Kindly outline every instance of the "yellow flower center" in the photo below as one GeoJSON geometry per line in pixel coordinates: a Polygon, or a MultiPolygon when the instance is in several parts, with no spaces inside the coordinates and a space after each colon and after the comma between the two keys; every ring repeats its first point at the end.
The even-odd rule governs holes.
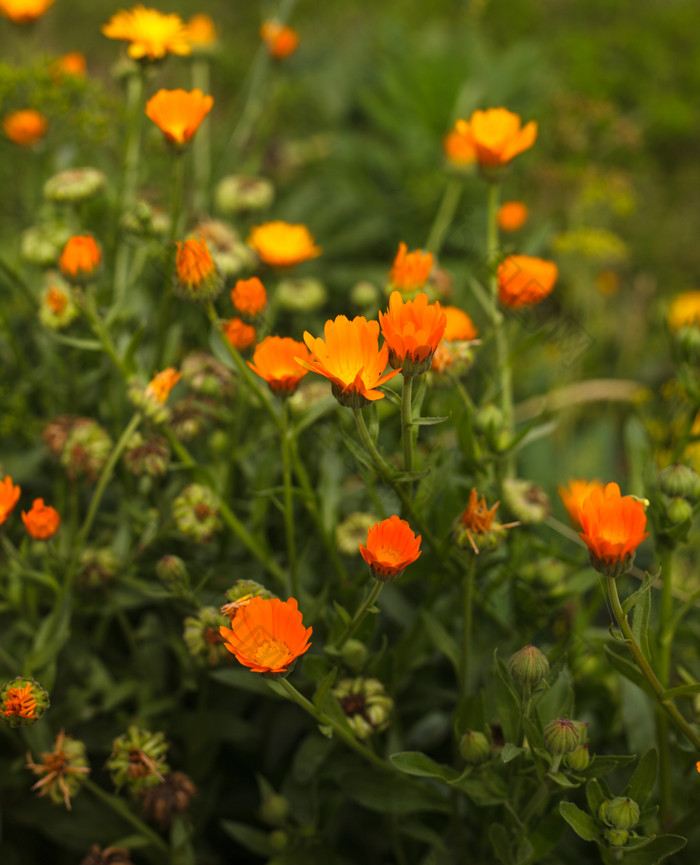
{"type": "Polygon", "coordinates": [[[264,666],[274,669],[284,663],[290,657],[290,651],[286,644],[279,640],[272,639],[262,643],[253,651],[251,656],[257,665],[264,666]]]}

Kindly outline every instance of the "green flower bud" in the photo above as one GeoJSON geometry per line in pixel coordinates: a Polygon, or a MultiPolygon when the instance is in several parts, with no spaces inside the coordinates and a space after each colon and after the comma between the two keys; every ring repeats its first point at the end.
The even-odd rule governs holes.
{"type": "Polygon", "coordinates": [[[512,679],[520,685],[535,688],[547,675],[549,671],[549,663],[545,655],[534,645],[528,645],[511,656],[509,663],[509,672],[512,679]]]}
{"type": "Polygon", "coordinates": [[[697,503],[700,499],[700,476],[691,468],[682,464],[674,464],[662,470],[657,477],[660,490],[669,497],[680,497],[693,504],[697,503]]]}
{"type": "Polygon", "coordinates": [[[177,593],[179,590],[189,588],[189,575],[184,561],[179,557],[172,555],[164,555],[158,562],[155,569],[158,579],[166,586],[177,593]]]}
{"type": "Polygon", "coordinates": [[[139,238],[153,238],[165,236],[170,230],[170,216],[161,209],[153,207],[145,201],[139,201],[123,214],[120,221],[120,225],[124,232],[139,238]]]}
{"type": "Polygon", "coordinates": [[[550,514],[551,509],[548,497],[540,487],[528,481],[520,479],[506,479],[503,483],[503,493],[505,505],[522,524],[539,524],[550,514]]]}
{"type": "Polygon", "coordinates": [[[359,677],[344,679],[340,681],[333,691],[347,717],[348,722],[359,738],[368,738],[372,733],[384,730],[389,724],[389,716],[393,708],[393,700],[386,695],[383,684],[377,679],[359,677]]]}
{"type": "Polygon", "coordinates": [[[613,847],[618,847],[625,846],[629,838],[629,832],[622,829],[604,829],[603,834],[606,841],[613,847]]]}
{"type": "Polygon", "coordinates": [[[215,607],[203,607],[193,616],[187,617],[184,622],[184,628],[183,639],[191,656],[199,665],[216,666],[224,660],[228,660],[230,656],[220,632],[221,626],[228,627],[230,623],[215,607]]]}
{"type": "Polygon", "coordinates": [[[358,640],[351,638],[346,641],[341,651],[341,657],[344,664],[354,671],[359,671],[366,664],[368,656],[368,649],[363,643],[358,640]]]}
{"type": "Polygon", "coordinates": [[[63,171],[53,176],[45,183],[43,191],[44,195],[48,200],[56,202],[79,203],[90,199],[103,190],[106,184],[106,176],[102,171],[91,167],[84,167],[63,171]]]}
{"type": "Polygon", "coordinates": [[[274,851],[279,852],[283,851],[288,845],[289,841],[289,837],[287,833],[280,829],[278,829],[271,832],[268,837],[270,844],[274,851]]]}
{"type": "Polygon", "coordinates": [[[666,516],[671,524],[675,526],[689,521],[693,515],[693,507],[691,503],[685,499],[678,496],[671,499],[664,497],[665,511],[666,516]]]}
{"type": "Polygon", "coordinates": [[[17,677],[5,683],[0,692],[0,717],[12,727],[33,725],[44,713],[50,706],[49,695],[40,684],[33,679],[22,677],[17,677]]]}
{"type": "Polygon", "coordinates": [[[318,309],[325,304],[327,296],[326,288],[319,280],[310,278],[293,278],[279,281],[275,295],[276,302],[282,309],[295,312],[310,312],[318,309]]]}
{"type": "Polygon", "coordinates": [[[695,324],[691,324],[683,327],[673,335],[673,339],[677,352],[676,356],[681,363],[696,365],[700,362],[700,328],[695,324]]]}
{"type": "Polygon", "coordinates": [[[488,760],[490,749],[490,745],[488,740],[484,733],[477,731],[467,730],[461,738],[459,745],[460,754],[465,761],[470,764],[478,765],[488,760]]]}
{"type": "Polygon", "coordinates": [[[221,527],[221,520],[219,516],[219,502],[217,496],[210,488],[200,484],[192,484],[186,487],[183,491],[173,502],[173,516],[180,532],[198,543],[208,543],[212,537],[221,527]]]}
{"type": "Polygon", "coordinates": [[[379,305],[380,297],[380,293],[377,287],[372,283],[366,280],[362,280],[353,286],[350,293],[350,300],[353,305],[361,309],[374,308],[379,305]]]}
{"type": "Polygon", "coordinates": [[[227,216],[245,212],[266,209],[272,204],[274,197],[274,186],[267,178],[242,175],[229,175],[221,180],[216,187],[214,194],[215,205],[217,210],[227,216]]]}
{"type": "Polygon", "coordinates": [[[568,768],[575,771],[581,771],[587,768],[590,762],[589,743],[583,743],[569,753],[564,755],[563,760],[564,765],[568,768]]]}
{"type": "Polygon", "coordinates": [[[113,445],[112,440],[103,428],[93,420],[80,418],[72,425],[63,445],[60,457],[61,464],[67,469],[69,477],[74,478],[85,475],[91,482],[96,480],[111,454],[113,445]]]}
{"type": "Polygon", "coordinates": [[[234,373],[213,356],[202,352],[195,352],[185,356],[180,368],[183,380],[187,383],[192,390],[205,396],[222,399],[232,397],[236,389],[236,379],[234,373]]]}
{"type": "Polygon", "coordinates": [[[576,723],[567,719],[555,719],[546,725],[543,732],[544,742],[547,749],[554,755],[561,755],[569,753],[575,750],[578,746],[580,742],[580,730],[576,723]]]}
{"type": "Polygon", "coordinates": [[[78,584],[90,589],[102,588],[113,580],[120,568],[120,562],[115,552],[110,548],[99,549],[95,548],[86,548],[81,555],[77,577],[78,584]]]}
{"type": "Polygon", "coordinates": [[[169,772],[170,768],[165,761],[165,756],[169,746],[162,732],[153,733],[134,726],[129,727],[126,733],[114,740],[112,753],[106,765],[116,789],[126,786],[133,794],[152,788],[163,782],[165,774],[169,772]]]}
{"type": "Polygon", "coordinates": [[[611,800],[605,800],[600,806],[598,814],[599,819],[608,826],[614,829],[626,830],[635,826],[639,820],[640,814],[640,809],[638,804],[633,800],[628,797],[616,797],[611,800]]]}
{"type": "Polygon", "coordinates": [[[502,412],[495,404],[489,403],[478,410],[475,415],[474,420],[475,429],[488,437],[489,441],[495,440],[495,436],[503,429],[504,424],[504,420],[502,412]]]}
{"type": "Polygon", "coordinates": [[[274,826],[280,826],[284,824],[289,813],[289,802],[283,795],[275,794],[265,799],[262,803],[260,809],[260,816],[263,821],[269,825],[274,826]]]}
{"type": "Polygon", "coordinates": [[[61,252],[71,235],[69,227],[59,223],[50,224],[30,227],[22,232],[20,251],[22,259],[27,263],[41,267],[50,267],[56,265],[61,252]]]}

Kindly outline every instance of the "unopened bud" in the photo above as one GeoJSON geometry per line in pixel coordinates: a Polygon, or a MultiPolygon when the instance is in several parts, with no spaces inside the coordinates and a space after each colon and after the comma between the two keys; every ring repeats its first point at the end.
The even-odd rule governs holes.
{"type": "Polygon", "coordinates": [[[353,305],[362,309],[369,307],[376,307],[379,303],[380,297],[380,293],[377,287],[366,279],[355,284],[352,288],[350,294],[350,300],[353,305]]]}
{"type": "Polygon", "coordinates": [[[590,762],[589,744],[585,743],[580,745],[572,751],[564,756],[563,762],[566,767],[575,771],[581,771],[587,768],[590,762]]]}
{"type": "Polygon", "coordinates": [[[616,797],[611,800],[605,800],[600,806],[598,814],[599,819],[608,826],[614,829],[626,830],[635,826],[639,820],[640,814],[640,809],[638,804],[633,800],[628,797],[616,797]]]}
{"type": "Polygon", "coordinates": [[[290,311],[299,312],[309,312],[321,308],[326,301],[327,295],[326,288],[319,280],[311,278],[282,279],[277,287],[275,295],[276,301],[280,308],[290,311]]]}
{"type": "Polygon", "coordinates": [[[467,763],[477,765],[483,763],[488,759],[490,750],[490,745],[488,740],[484,733],[477,731],[467,730],[462,737],[459,744],[459,748],[461,756],[467,763]]]}
{"type": "Polygon", "coordinates": [[[544,742],[547,749],[554,755],[561,755],[569,753],[573,751],[578,747],[580,740],[580,732],[576,723],[567,719],[555,719],[547,724],[544,729],[543,734],[544,742]]]}
{"type": "Polygon", "coordinates": [[[269,825],[274,826],[279,826],[283,825],[287,818],[289,811],[289,802],[283,795],[275,794],[265,799],[262,803],[260,809],[260,816],[263,821],[269,825]]]}
{"type": "Polygon", "coordinates": [[[535,688],[547,675],[549,671],[549,663],[545,655],[534,645],[528,645],[511,656],[509,663],[509,672],[512,679],[519,684],[535,688]]]}
{"type": "Polygon", "coordinates": [[[179,557],[172,555],[164,555],[158,562],[155,569],[158,579],[167,587],[175,591],[189,587],[189,575],[184,561],[179,557]]]}
{"type": "Polygon", "coordinates": [[[700,476],[691,468],[682,464],[674,464],[664,469],[659,473],[658,480],[659,487],[663,493],[670,497],[680,497],[694,504],[700,499],[700,476]]]}
{"type": "Polygon", "coordinates": [[[700,360],[700,328],[695,324],[683,326],[673,337],[677,351],[677,355],[680,361],[688,364],[697,365],[700,360]]]}
{"type": "Polygon", "coordinates": [[[106,178],[104,173],[98,169],[90,167],[65,170],[53,176],[46,181],[43,192],[46,199],[56,202],[79,203],[88,200],[103,190],[106,184],[106,178]]]}
{"type": "Polygon", "coordinates": [[[366,663],[368,656],[368,651],[366,646],[358,640],[351,638],[346,641],[341,651],[341,657],[344,663],[353,671],[359,671],[366,663]]]}
{"type": "Polygon", "coordinates": [[[675,526],[686,522],[692,518],[693,514],[693,507],[690,502],[679,496],[677,496],[669,500],[667,499],[665,503],[666,505],[665,509],[666,515],[670,523],[675,526]]]}
{"type": "Polygon", "coordinates": [[[475,415],[474,420],[474,424],[477,430],[487,436],[489,440],[502,430],[504,425],[504,420],[502,411],[493,403],[489,403],[478,410],[475,415]]]}
{"type": "Polygon", "coordinates": [[[215,189],[214,198],[217,210],[226,215],[232,215],[242,212],[266,209],[271,205],[274,198],[274,188],[272,183],[265,178],[242,175],[229,175],[221,180],[215,189]]]}
{"type": "Polygon", "coordinates": [[[70,229],[65,225],[58,223],[30,227],[22,232],[20,251],[22,259],[28,263],[41,267],[50,267],[56,264],[61,252],[71,235],[70,229]]]}
{"type": "Polygon", "coordinates": [[[503,494],[505,504],[518,521],[524,524],[535,524],[540,523],[550,514],[551,510],[548,497],[542,488],[529,481],[520,479],[506,479],[503,483],[503,494]]]}
{"type": "Polygon", "coordinates": [[[629,838],[629,833],[627,830],[607,828],[603,831],[603,835],[606,841],[613,847],[618,847],[625,846],[629,838]]]}
{"type": "Polygon", "coordinates": [[[289,841],[289,837],[287,833],[280,829],[278,829],[273,831],[269,834],[268,839],[273,850],[277,852],[283,851],[288,845],[289,841]]]}
{"type": "Polygon", "coordinates": [[[50,706],[49,695],[40,684],[33,679],[24,677],[17,677],[7,682],[0,691],[0,717],[12,727],[33,725],[50,706]]]}

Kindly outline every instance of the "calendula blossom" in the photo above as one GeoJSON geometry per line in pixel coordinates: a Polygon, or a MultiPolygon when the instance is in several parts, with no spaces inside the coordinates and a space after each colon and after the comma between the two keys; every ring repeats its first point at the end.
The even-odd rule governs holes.
{"type": "Polygon", "coordinates": [[[648,535],[644,530],[646,526],[646,515],[643,501],[633,496],[622,496],[618,484],[609,482],[603,489],[593,489],[590,493],[579,505],[579,521],[581,528],[579,534],[589,550],[591,563],[595,569],[607,576],[614,577],[620,576],[628,572],[632,565],[636,549],[648,535]]]}
{"type": "Polygon", "coordinates": [[[315,245],[313,237],[306,226],[301,224],[292,224],[279,220],[266,223],[252,228],[247,243],[258,255],[261,261],[273,267],[282,268],[288,268],[307,260],[317,257],[321,254],[321,248],[315,245]]]}
{"type": "Polygon", "coordinates": [[[30,147],[42,139],[48,130],[48,121],[41,113],[33,109],[22,109],[11,113],[5,116],[2,121],[3,134],[13,143],[25,147],[30,147]]]}
{"type": "Polygon", "coordinates": [[[302,367],[297,359],[310,360],[311,356],[307,349],[305,344],[288,337],[268,336],[257,345],[254,352],[252,363],[248,362],[250,369],[267,382],[272,391],[281,396],[289,396],[294,393],[301,380],[309,371],[302,367]]]}
{"type": "Polygon", "coordinates": [[[404,242],[400,242],[398,251],[389,274],[389,282],[392,287],[404,292],[415,291],[424,287],[430,274],[434,261],[432,253],[421,250],[415,250],[409,253],[407,246],[404,242]]]}
{"type": "Polygon", "coordinates": [[[0,14],[14,23],[22,25],[29,24],[35,21],[44,15],[56,0],[0,0],[0,14]]]}
{"type": "Polygon", "coordinates": [[[257,335],[255,327],[246,323],[240,317],[234,317],[222,323],[224,334],[233,347],[240,351],[244,351],[254,345],[257,339],[257,335]]]}
{"type": "Polygon", "coordinates": [[[670,301],[667,313],[667,321],[669,329],[673,332],[677,332],[684,327],[689,327],[693,326],[700,327],[700,291],[689,291],[678,294],[670,301]]]}
{"type": "Polygon", "coordinates": [[[6,521],[15,507],[19,499],[21,492],[21,488],[17,485],[13,484],[12,478],[8,474],[0,483],[0,525],[6,521]]]}
{"type": "Polygon", "coordinates": [[[183,374],[171,366],[156,374],[146,387],[145,394],[159,403],[164,404],[167,400],[171,391],[180,379],[183,374]]]}
{"type": "Polygon", "coordinates": [[[485,169],[496,169],[507,165],[516,156],[533,146],[537,136],[537,124],[532,120],[523,127],[521,119],[518,115],[504,108],[494,108],[484,111],[478,110],[474,112],[469,120],[457,120],[456,130],[472,143],[480,166],[485,169]]]}
{"type": "Polygon", "coordinates": [[[475,147],[470,136],[460,132],[457,128],[453,128],[450,132],[445,135],[443,139],[443,150],[448,161],[453,166],[459,168],[473,165],[477,159],[475,147]]]}
{"type": "Polygon", "coordinates": [[[175,14],[165,14],[140,4],[130,10],[122,10],[116,13],[102,29],[102,34],[111,39],[129,42],[128,53],[133,59],[151,61],[160,60],[168,54],[187,55],[191,53],[191,46],[187,36],[187,30],[181,18],[175,14]]]}
{"type": "Polygon", "coordinates": [[[170,90],[160,89],[146,104],[146,114],[160,129],[168,142],[178,148],[184,147],[192,138],[202,122],[213,106],[213,96],[205,95],[199,88],[188,92],[182,89],[170,90]]]}
{"type": "Polygon", "coordinates": [[[101,254],[100,247],[91,235],[76,235],[69,239],[64,248],[59,259],[59,268],[65,279],[74,284],[83,284],[91,281],[96,276],[101,263],[101,254]]]}
{"type": "Polygon", "coordinates": [[[368,565],[373,576],[380,581],[393,580],[400,576],[408,565],[416,561],[421,554],[420,548],[421,536],[416,536],[407,522],[394,515],[368,528],[366,545],[358,545],[362,557],[368,565]]]}
{"type": "Polygon", "coordinates": [[[292,28],[275,21],[265,21],[260,28],[260,36],[266,44],[269,52],[272,57],[277,60],[284,59],[294,53],[299,43],[299,34],[292,28]]]}
{"type": "Polygon", "coordinates": [[[249,279],[241,279],[237,281],[231,292],[231,301],[236,310],[242,315],[251,319],[254,319],[264,311],[267,305],[267,293],[265,287],[257,276],[249,279]]]}
{"type": "Polygon", "coordinates": [[[579,514],[579,508],[582,503],[593,490],[604,490],[604,485],[600,480],[570,479],[567,484],[558,487],[558,492],[573,525],[578,528],[580,527],[579,514]]]}
{"type": "Polygon", "coordinates": [[[527,221],[529,214],[529,210],[526,204],[521,201],[506,201],[500,207],[497,214],[497,220],[499,228],[504,231],[509,232],[515,232],[524,226],[527,221]]]}
{"type": "Polygon", "coordinates": [[[404,301],[399,291],[393,291],[390,297],[389,308],[386,313],[379,313],[379,319],[383,335],[389,348],[389,362],[392,367],[400,370],[404,376],[415,376],[426,372],[430,367],[433,356],[443,335],[447,320],[438,302],[429,305],[427,295],[421,291],[414,300],[404,301]]]}
{"type": "Polygon", "coordinates": [[[215,45],[218,40],[218,33],[212,17],[204,13],[200,13],[192,16],[186,24],[186,37],[192,48],[195,53],[208,49],[215,45]]]}
{"type": "Polygon", "coordinates": [[[52,506],[46,505],[42,497],[34,500],[32,507],[27,513],[23,511],[21,516],[27,531],[32,538],[39,540],[46,540],[52,537],[56,532],[60,524],[60,515],[52,506]]]}
{"type": "Polygon", "coordinates": [[[511,308],[536,305],[551,293],[558,276],[558,266],[553,262],[534,257],[522,255],[510,255],[503,260],[499,266],[497,272],[499,299],[502,304],[511,308]]]}

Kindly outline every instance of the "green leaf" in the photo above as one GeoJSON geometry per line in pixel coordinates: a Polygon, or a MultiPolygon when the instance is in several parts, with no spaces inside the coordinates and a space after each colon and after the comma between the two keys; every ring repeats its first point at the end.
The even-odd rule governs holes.
{"type": "Polygon", "coordinates": [[[70,596],[64,596],[59,606],[55,607],[49,615],[45,617],[38,630],[31,651],[24,661],[24,667],[27,675],[38,671],[47,664],[53,661],[67,641],[70,635],[72,605],[70,596]]]}
{"type": "Polygon", "coordinates": [[[676,687],[663,691],[659,696],[659,700],[668,700],[680,697],[692,696],[696,694],[700,693],[700,683],[694,683],[676,687]]]}
{"type": "Polygon", "coordinates": [[[596,779],[591,779],[586,785],[585,789],[588,807],[591,814],[597,815],[601,804],[604,802],[607,797],[601,786],[596,779]]]}
{"type": "Polygon", "coordinates": [[[555,773],[549,773],[547,777],[553,781],[561,787],[566,788],[574,788],[580,785],[581,782],[577,782],[570,780],[567,776],[560,772],[555,773]]]}
{"type": "Polygon", "coordinates": [[[425,843],[432,849],[446,854],[449,852],[441,835],[435,831],[422,824],[412,821],[408,823],[401,824],[400,831],[409,837],[425,843]]]}
{"type": "Polygon", "coordinates": [[[463,791],[478,805],[483,807],[501,804],[507,800],[507,791],[500,779],[493,777],[488,788],[480,778],[471,775],[466,772],[461,776],[450,784],[452,786],[463,791]]]}
{"type": "Polygon", "coordinates": [[[598,778],[621,766],[623,766],[631,762],[635,759],[635,755],[594,755],[586,768],[575,772],[576,776],[586,779],[598,778]]]}
{"type": "Polygon", "coordinates": [[[502,763],[507,763],[511,761],[521,754],[525,753],[525,749],[512,743],[506,743],[501,754],[502,763]]]}
{"type": "Polygon", "coordinates": [[[520,702],[511,685],[505,664],[494,653],[494,661],[496,666],[497,704],[500,721],[506,741],[516,741],[521,713],[520,702]]]}
{"type": "Polygon", "coordinates": [[[374,770],[364,769],[350,771],[343,774],[340,780],[341,787],[348,796],[371,810],[396,814],[405,814],[422,811],[450,812],[449,801],[433,787],[420,784],[401,777],[374,770]]]}
{"type": "Polygon", "coordinates": [[[459,773],[450,767],[439,764],[423,753],[415,751],[399,752],[389,757],[393,765],[404,773],[418,777],[424,777],[437,778],[446,782],[454,781],[459,777],[459,773]]]}
{"type": "Polygon", "coordinates": [[[598,840],[599,836],[598,826],[592,817],[587,813],[578,808],[574,803],[564,801],[560,803],[559,809],[562,816],[579,837],[587,841],[594,841],[598,840]]]}
{"type": "Polygon", "coordinates": [[[306,784],[314,776],[325,760],[333,747],[332,742],[315,734],[310,734],[297,749],[294,758],[292,769],[292,775],[300,784],[306,784]]]}
{"type": "Polygon", "coordinates": [[[411,421],[411,425],[416,426],[426,426],[439,424],[450,420],[451,416],[435,416],[431,417],[427,416],[414,419],[411,421]]]}
{"type": "Polygon", "coordinates": [[[624,865],[656,865],[685,847],[687,841],[683,837],[669,834],[656,837],[648,844],[641,849],[637,850],[633,850],[625,854],[623,861],[624,865]]]}
{"type": "Polygon", "coordinates": [[[49,334],[52,339],[57,342],[64,345],[81,350],[98,352],[102,350],[102,344],[97,340],[83,339],[64,335],[48,329],[43,332],[49,334]]]}
{"type": "Polygon", "coordinates": [[[269,841],[267,833],[238,822],[227,820],[221,820],[222,829],[231,837],[247,849],[261,856],[269,857],[273,855],[274,851],[269,841]]]}
{"type": "Polygon", "coordinates": [[[650,661],[650,650],[648,637],[649,627],[649,620],[651,603],[650,594],[646,591],[637,602],[633,615],[632,628],[633,635],[641,649],[647,661],[650,661]]]}
{"type": "Polygon", "coordinates": [[[616,652],[609,646],[605,645],[604,650],[610,662],[614,668],[626,678],[641,689],[650,696],[655,697],[647,681],[634,663],[630,661],[616,652]]]}
{"type": "Polygon", "coordinates": [[[315,692],[312,699],[313,703],[317,710],[322,711],[329,691],[337,676],[338,668],[336,667],[327,673],[315,692]]]}
{"type": "Polygon", "coordinates": [[[651,748],[641,759],[632,776],[624,794],[635,801],[642,807],[651,794],[655,783],[657,773],[658,761],[658,754],[655,748],[651,748]]]}
{"type": "Polygon", "coordinates": [[[442,624],[433,614],[426,610],[422,610],[420,615],[429,637],[437,649],[443,653],[451,662],[456,672],[458,672],[460,665],[460,651],[457,642],[447,631],[442,624]]]}
{"type": "Polygon", "coordinates": [[[511,846],[508,839],[509,835],[507,828],[503,824],[492,823],[489,829],[489,837],[495,853],[502,865],[515,865],[511,850],[511,846]]]}
{"type": "Polygon", "coordinates": [[[652,575],[645,571],[645,576],[640,588],[627,597],[622,604],[622,609],[624,614],[627,615],[633,608],[641,598],[645,594],[649,591],[658,577],[658,574],[652,575]]]}
{"type": "Polygon", "coordinates": [[[348,449],[357,461],[366,468],[374,471],[375,467],[371,458],[367,453],[353,438],[348,435],[345,431],[341,430],[341,438],[348,449]]]}
{"type": "Polygon", "coordinates": [[[270,697],[271,695],[269,690],[265,683],[266,680],[259,675],[249,670],[232,668],[211,671],[209,677],[227,686],[238,688],[258,694],[270,697]]]}
{"type": "Polygon", "coordinates": [[[420,470],[422,471],[404,472],[397,473],[393,479],[396,482],[407,483],[411,483],[424,478],[430,474],[430,470],[420,470]]]}
{"type": "Polygon", "coordinates": [[[402,401],[400,395],[390,388],[386,386],[379,386],[377,389],[381,391],[391,403],[397,406],[397,407],[401,407],[402,401]]]}
{"type": "Polygon", "coordinates": [[[334,599],[333,604],[334,608],[342,620],[345,625],[349,625],[351,621],[351,617],[348,611],[343,607],[336,601],[334,599]]]}

